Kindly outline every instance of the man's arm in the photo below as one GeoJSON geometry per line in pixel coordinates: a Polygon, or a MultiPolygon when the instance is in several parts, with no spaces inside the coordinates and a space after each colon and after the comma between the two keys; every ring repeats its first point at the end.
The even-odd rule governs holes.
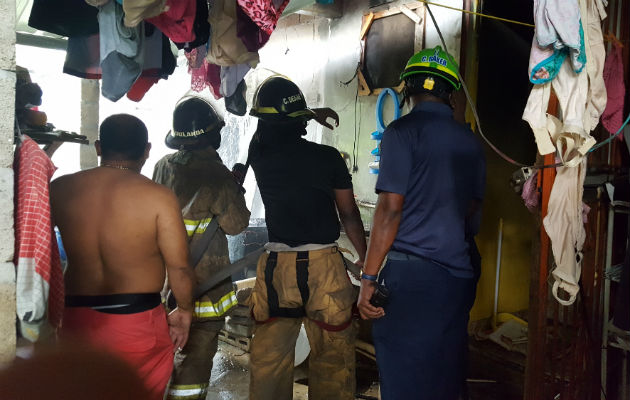
{"type": "Polygon", "coordinates": [[[178,303],[177,309],[171,312],[168,317],[170,335],[176,347],[183,347],[187,341],[190,324],[192,320],[194,273],[189,264],[189,252],[186,240],[186,234],[178,202],[173,193],[165,188],[161,188],[162,194],[160,198],[162,202],[157,219],[157,238],[158,246],[165,263],[170,287],[178,303]]]}
{"type": "MultiPolygon", "coordinates": [[[[370,235],[369,246],[367,252],[363,270],[365,274],[372,275],[377,275],[379,271],[380,267],[396,236],[401,219],[404,200],[404,196],[396,193],[386,192],[380,192],[373,220],[373,227],[370,235]]],[[[363,319],[376,318],[381,318],[384,314],[384,310],[380,307],[375,307],[370,304],[369,301],[375,289],[374,282],[363,279],[361,281],[361,289],[357,305],[360,313],[363,319]]]]}
{"type": "Polygon", "coordinates": [[[341,222],[349,239],[357,252],[358,258],[357,265],[363,266],[367,249],[364,228],[357,205],[354,198],[353,189],[335,189],[335,200],[341,222]]]}

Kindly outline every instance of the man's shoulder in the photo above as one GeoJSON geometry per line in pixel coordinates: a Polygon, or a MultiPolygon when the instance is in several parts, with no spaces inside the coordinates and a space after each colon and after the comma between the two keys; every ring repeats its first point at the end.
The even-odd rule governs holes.
{"type": "Polygon", "coordinates": [[[315,153],[319,156],[332,157],[341,157],[339,150],[332,146],[324,144],[321,144],[305,140],[303,142],[303,147],[305,152],[310,152],[315,153]]]}

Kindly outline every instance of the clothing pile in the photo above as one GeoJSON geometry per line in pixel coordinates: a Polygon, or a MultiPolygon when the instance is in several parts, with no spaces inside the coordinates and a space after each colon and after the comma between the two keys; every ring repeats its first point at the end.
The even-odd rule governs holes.
{"type": "Polygon", "coordinates": [[[607,0],[534,0],[534,17],[536,28],[530,55],[529,79],[534,84],[522,118],[531,125],[541,155],[557,153],[557,161],[564,164],[557,169],[557,175],[550,195],[548,213],[543,222],[551,241],[556,267],[552,272],[555,281],[551,292],[562,305],[570,305],[575,301],[579,288],[578,284],[581,271],[582,248],[585,238],[582,197],[586,168],[586,153],[597,141],[589,134],[597,125],[607,103],[607,97],[603,74],[605,53],[601,24],[606,15],[607,0]],[[552,89],[557,96],[561,118],[546,113],[552,89]],[[568,299],[558,295],[558,289],[562,289],[569,295],[568,299]]]}
{"type": "Polygon", "coordinates": [[[208,87],[215,98],[225,97],[226,108],[239,116],[246,112],[244,75],[259,62],[258,50],[266,44],[289,0],[155,0],[88,0],[83,1],[63,0],[34,0],[29,22],[30,27],[68,37],[67,54],[63,72],[86,79],[102,79],[102,95],[114,102],[125,96],[134,101],[140,101],[150,88],[161,79],[167,79],[174,71],[177,62],[171,48],[171,41],[187,55],[192,90],[200,91],[208,87]]]}

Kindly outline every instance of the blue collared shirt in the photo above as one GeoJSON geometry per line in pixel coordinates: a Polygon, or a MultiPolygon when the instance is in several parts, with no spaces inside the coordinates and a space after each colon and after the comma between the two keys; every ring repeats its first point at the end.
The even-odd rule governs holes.
{"type": "Polygon", "coordinates": [[[477,233],[477,228],[465,220],[473,200],[483,200],[485,188],[485,158],[481,144],[468,127],[454,120],[451,108],[443,103],[421,102],[408,114],[390,124],[384,133],[381,145],[380,169],[375,192],[390,192],[404,195],[402,219],[392,249],[401,252],[429,259],[448,269],[455,277],[469,278],[473,276],[469,252],[468,240],[477,233]]]}

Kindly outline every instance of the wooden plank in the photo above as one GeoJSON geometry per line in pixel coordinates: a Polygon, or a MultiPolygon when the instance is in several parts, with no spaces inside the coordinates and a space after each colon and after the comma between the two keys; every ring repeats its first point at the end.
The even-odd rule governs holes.
{"type": "Polygon", "coordinates": [[[374,13],[370,12],[369,14],[363,16],[362,29],[361,27],[360,35],[360,39],[363,40],[365,39],[365,36],[369,30],[373,21],[374,21],[375,17],[374,13]]]}

